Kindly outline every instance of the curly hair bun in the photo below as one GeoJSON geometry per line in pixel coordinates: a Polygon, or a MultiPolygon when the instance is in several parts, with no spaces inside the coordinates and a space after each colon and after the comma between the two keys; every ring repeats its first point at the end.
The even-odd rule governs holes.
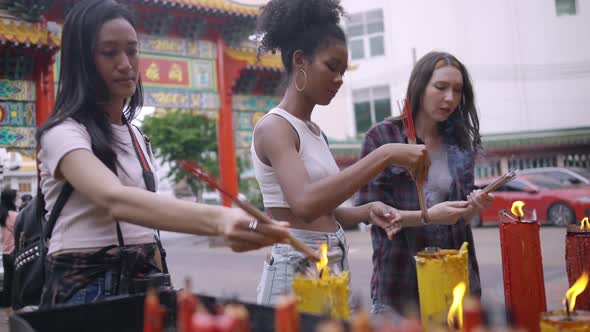
{"type": "Polygon", "coordinates": [[[329,26],[337,26],[344,12],[339,0],[272,0],[267,3],[258,19],[258,31],[264,34],[263,38],[261,42],[264,49],[273,51],[278,49],[282,51],[291,49],[297,46],[298,42],[305,38],[305,36],[314,31],[329,26]]]}

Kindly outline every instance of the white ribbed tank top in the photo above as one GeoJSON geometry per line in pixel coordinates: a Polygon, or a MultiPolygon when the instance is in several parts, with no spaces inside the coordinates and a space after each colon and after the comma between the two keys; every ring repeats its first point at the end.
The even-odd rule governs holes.
{"type": "MultiPolygon", "coordinates": [[[[261,120],[272,114],[275,114],[287,120],[296,131],[300,141],[298,154],[303,162],[309,176],[312,182],[325,177],[338,173],[339,169],[330,151],[327,143],[322,134],[317,135],[301,120],[282,109],[278,108],[274,108],[261,118],[261,120]]],[[[277,177],[273,168],[265,164],[259,159],[255,149],[253,133],[251,148],[251,154],[255,175],[260,187],[263,198],[263,203],[266,208],[278,207],[285,208],[289,208],[289,205],[279,184],[277,177]]]]}

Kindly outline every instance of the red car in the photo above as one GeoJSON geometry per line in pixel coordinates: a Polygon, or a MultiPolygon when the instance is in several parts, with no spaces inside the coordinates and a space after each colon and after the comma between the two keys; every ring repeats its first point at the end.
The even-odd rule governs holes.
{"type": "MultiPolygon", "coordinates": [[[[478,226],[492,222],[497,223],[499,210],[509,210],[513,202],[517,200],[525,202],[525,207],[536,210],[537,218],[541,223],[560,226],[577,223],[586,216],[590,216],[590,185],[577,185],[565,184],[552,178],[538,174],[528,174],[519,176],[494,192],[495,199],[491,208],[482,210],[471,222],[472,226],[478,226]]],[[[476,186],[482,188],[495,180],[495,177],[476,181],[476,186]]]]}

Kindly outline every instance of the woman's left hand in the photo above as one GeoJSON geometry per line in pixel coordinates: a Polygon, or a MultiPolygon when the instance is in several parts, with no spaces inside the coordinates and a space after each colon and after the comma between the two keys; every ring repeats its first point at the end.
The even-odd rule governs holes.
{"type": "Polygon", "coordinates": [[[385,204],[381,202],[372,202],[369,211],[369,222],[373,225],[379,226],[384,229],[389,239],[392,240],[396,234],[400,232],[402,228],[402,218],[400,212],[396,209],[385,204]]]}
{"type": "Polygon", "coordinates": [[[479,189],[475,190],[468,195],[467,198],[468,201],[470,206],[479,209],[483,209],[491,207],[492,203],[493,203],[494,197],[492,194],[488,194],[479,189]]]}

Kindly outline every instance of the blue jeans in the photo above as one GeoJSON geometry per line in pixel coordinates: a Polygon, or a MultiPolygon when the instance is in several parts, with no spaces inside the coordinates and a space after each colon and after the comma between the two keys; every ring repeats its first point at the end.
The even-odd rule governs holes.
{"type": "MultiPolygon", "coordinates": [[[[284,244],[275,244],[273,247],[270,262],[265,261],[260,283],[257,289],[257,304],[276,304],[280,296],[292,292],[292,282],[298,266],[307,259],[305,256],[290,245],[284,244]]],[[[319,250],[321,243],[328,243],[328,265],[332,271],[349,271],[348,256],[348,246],[344,232],[339,224],[339,229],[333,233],[320,232],[295,229],[289,229],[290,233],[313,250],[319,250]]]]}
{"type": "Polygon", "coordinates": [[[113,295],[113,274],[110,270],[103,275],[97,278],[83,288],[79,290],[70,297],[64,304],[71,305],[76,305],[92,303],[101,301],[113,295]]]}

